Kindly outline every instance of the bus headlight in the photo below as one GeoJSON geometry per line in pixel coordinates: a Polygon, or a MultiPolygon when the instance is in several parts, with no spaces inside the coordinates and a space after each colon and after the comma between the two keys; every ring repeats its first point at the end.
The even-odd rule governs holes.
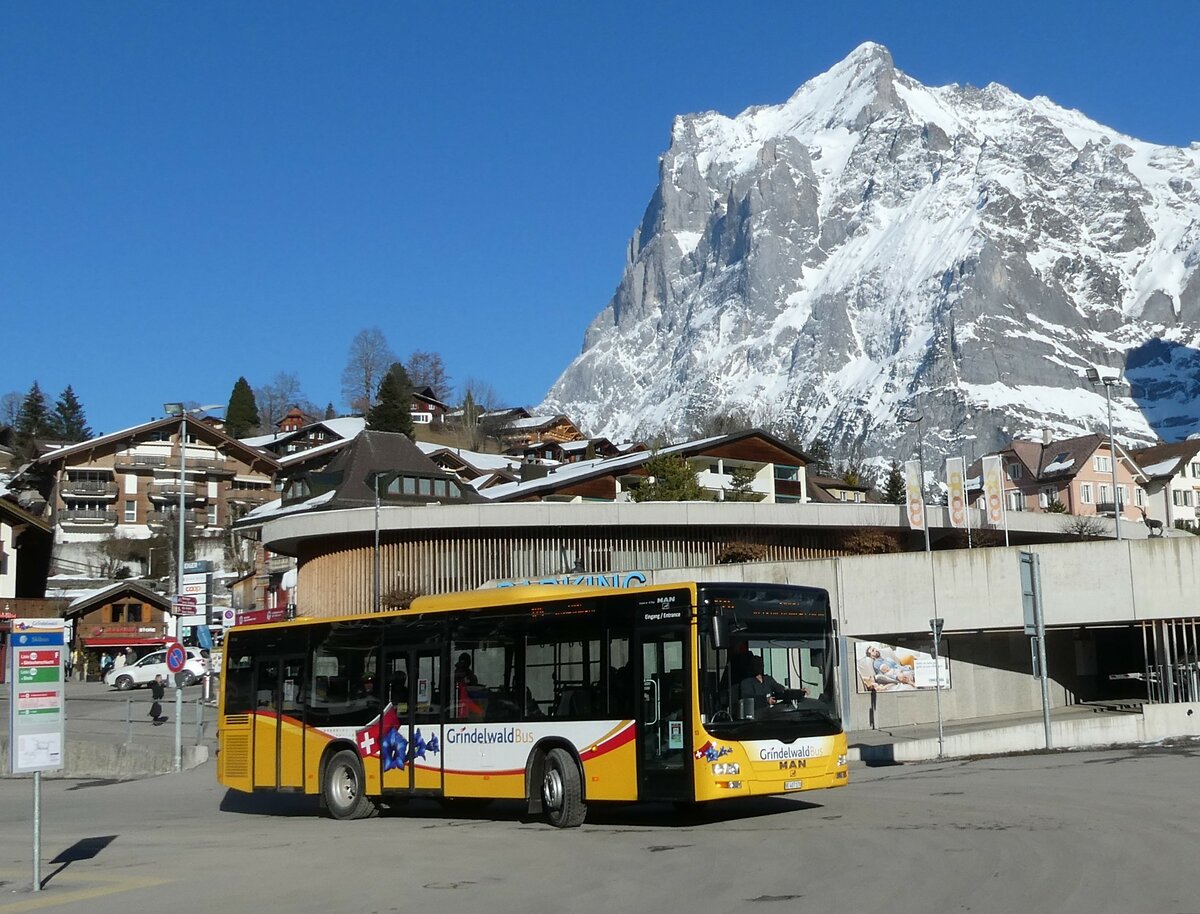
{"type": "Polygon", "coordinates": [[[840,754],[837,759],[837,767],[845,767],[848,763],[848,759],[847,754],[840,754]]]}
{"type": "Polygon", "coordinates": [[[713,775],[721,776],[736,775],[740,774],[740,765],[737,763],[717,763],[712,765],[712,771],[713,775]]]}

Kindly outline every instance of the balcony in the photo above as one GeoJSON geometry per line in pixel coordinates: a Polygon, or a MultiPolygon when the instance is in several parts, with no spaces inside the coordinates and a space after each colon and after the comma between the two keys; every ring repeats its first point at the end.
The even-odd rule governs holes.
{"type": "Polygon", "coordinates": [[[92,526],[114,526],[117,521],[117,511],[102,509],[64,509],[58,513],[58,521],[62,524],[78,524],[92,526]]]}
{"type": "MultiPolygon", "coordinates": [[[[178,522],[178,511],[152,511],[147,516],[146,522],[152,528],[162,528],[168,526],[176,526],[178,522]]],[[[185,525],[194,527],[199,523],[198,513],[187,509],[184,513],[184,521],[185,525]]]]}
{"type": "MultiPolygon", "coordinates": [[[[177,481],[170,481],[160,484],[155,484],[149,494],[150,500],[169,500],[178,501],[181,493],[181,484],[177,481]]],[[[207,496],[206,483],[187,482],[182,485],[182,494],[186,501],[204,500],[207,496]]]]}
{"type": "Polygon", "coordinates": [[[116,497],[118,493],[117,484],[112,481],[105,482],[90,480],[73,480],[68,479],[61,482],[61,495],[65,498],[77,497],[84,498],[103,498],[108,499],[116,497]]]}
{"type": "Polygon", "coordinates": [[[120,470],[155,468],[165,468],[168,464],[170,459],[167,455],[157,454],[153,455],[147,454],[134,453],[132,454],[118,454],[115,459],[116,468],[120,470]]]}

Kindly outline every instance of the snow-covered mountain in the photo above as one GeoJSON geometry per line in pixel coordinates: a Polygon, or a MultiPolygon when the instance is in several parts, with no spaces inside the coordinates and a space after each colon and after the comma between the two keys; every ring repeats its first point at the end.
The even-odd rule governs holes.
{"type": "Polygon", "coordinates": [[[925,447],[945,453],[980,453],[1012,435],[1106,430],[1105,394],[1079,377],[1092,363],[1124,370],[1133,387],[1114,391],[1113,418],[1119,434],[1132,441],[1183,438],[1200,427],[1200,142],[1179,149],[1132,139],[1041,97],[1026,100],[1000,85],[927,87],[895,69],[887,48],[869,42],[779,105],[750,108],[733,119],[713,112],[676,118],[655,193],[630,243],[625,272],[609,305],[586,330],[583,350],[554,385],[540,409],[569,414],[589,431],[617,439],[657,432],[684,434],[706,415],[742,407],[762,426],[794,425],[806,441],[819,434],[838,450],[867,456],[911,453],[918,428],[901,417],[923,416],[925,447]]]}

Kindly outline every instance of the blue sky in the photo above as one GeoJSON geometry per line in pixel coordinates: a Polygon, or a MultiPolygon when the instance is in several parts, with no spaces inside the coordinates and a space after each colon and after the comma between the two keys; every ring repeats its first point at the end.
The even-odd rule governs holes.
{"type": "Polygon", "coordinates": [[[1179,146],[1200,138],[1200,95],[1193,61],[1200,34],[1200,3],[841,3],[608,3],[7,3],[0,9],[0,393],[25,393],[36,379],[51,401],[71,383],[97,433],[133,425],[160,414],[163,401],[225,402],[239,374],[258,387],[279,372],[296,373],[309,400],[341,406],[340,378],[354,334],[377,325],[402,360],[415,349],[441,352],[454,382],[483,379],[509,404],[536,404],[580,348],[585,328],[607,303],[621,276],[626,245],[656,185],[658,164],[675,114],[775,104],[868,39],[888,45],[899,68],[927,84],[1001,82],[1024,96],[1043,95],[1135,137],[1179,146]]]}

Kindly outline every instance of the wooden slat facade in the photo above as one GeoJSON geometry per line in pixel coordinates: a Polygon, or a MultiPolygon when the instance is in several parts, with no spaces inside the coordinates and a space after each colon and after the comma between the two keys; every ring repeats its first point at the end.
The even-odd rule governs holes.
{"type": "MultiPolygon", "coordinates": [[[[596,528],[585,535],[574,529],[482,534],[477,531],[385,531],[380,546],[381,594],[399,588],[427,595],[476,588],[491,580],[537,578],[567,574],[577,556],[582,559],[585,572],[591,574],[715,564],[723,548],[735,542],[763,547],[762,562],[773,562],[825,558],[842,554],[829,536],[816,531],[787,528],[731,527],[671,530],[659,527],[596,528]]],[[[303,549],[299,558],[298,613],[315,617],[337,617],[372,610],[374,553],[372,537],[355,534],[335,544],[323,540],[319,554],[303,549]]]]}

